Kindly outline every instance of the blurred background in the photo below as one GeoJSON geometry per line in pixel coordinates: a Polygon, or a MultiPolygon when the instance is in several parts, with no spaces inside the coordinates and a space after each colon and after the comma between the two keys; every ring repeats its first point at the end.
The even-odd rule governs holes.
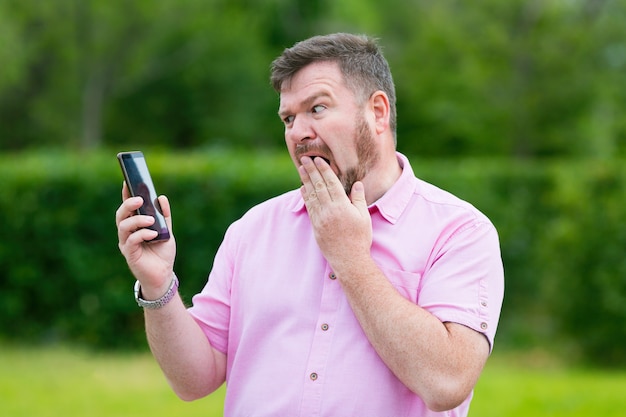
{"type": "Polygon", "coordinates": [[[340,31],[365,33],[379,38],[394,75],[398,97],[398,149],[412,159],[417,175],[472,202],[493,220],[500,233],[507,278],[506,298],[495,349],[546,353],[574,363],[613,368],[626,366],[626,1],[620,0],[483,0],[478,2],[403,0],[128,0],[0,0],[0,341],[41,345],[64,343],[106,350],[145,350],[142,316],[132,298],[132,279],[117,248],[114,214],[120,200],[121,174],[114,155],[121,150],[143,149],[159,192],[169,195],[174,207],[181,292],[187,300],[204,285],[216,249],[227,226],[253,204],[297,186],[297,177],[284,148],[282,126],[277,116],[278,97],[268,83],[270,62],[285,48],[311,35],[340,31]]]}
{"type": "Polygon", "coordinates": [[[109,146],[157,144],[178,149],[214,146],[267,148],[282,147],[282,128],[276,119],[277,96],[268,85],[268,64],[286,47],[310,35],[339,31],[359,32],[379,37],[394,73],[398,91],[400,151],[421,156],[463,156],[481,155],[526,158],[551,156],[574,157],[611,157],[625,154],[626,119],[622,117],[626,103],[626,47],[624,24],[626,4],[615,0],[483,0],[479,2],[399,0],[314,0],[160,0],[152,1],[56,0],[43,3],[30,0],[1,0],[0,5],[0,150],[23,150],[40,146],[83,150],[109,146]]]}

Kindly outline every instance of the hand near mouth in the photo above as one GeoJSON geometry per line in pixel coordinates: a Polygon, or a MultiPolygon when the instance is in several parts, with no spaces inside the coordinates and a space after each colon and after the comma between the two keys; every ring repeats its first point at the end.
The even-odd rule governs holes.
{"type": "Polygon", "coordinates": [[[348,198],[337,176],[322,157],[301,157],[302,164],[298,169],[302,183],[301,191],[319,247],[332,268],[338,273],[344,268],[351,268],[355,262],[370,257],[370,249],[372,242],[372,232],[371,219],[366,202],[364,188],[362,182],[355,182],[348,198]]]}

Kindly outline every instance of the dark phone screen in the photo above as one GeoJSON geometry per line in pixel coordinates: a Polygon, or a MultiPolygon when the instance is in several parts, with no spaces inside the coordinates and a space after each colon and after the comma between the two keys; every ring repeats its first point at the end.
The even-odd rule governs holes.
{"type": "Polygon", "coordinates": [[[142,152],[130,152],[126,153],[120,153],[118,156],[130,192],[132,196],[141,196],[145,203],[139,208],[138,213],[144,215],[148,215],[154,217],[156,221],[149,229],[157,231],[158,235],[153,241],[169,239],[170,235],[157,198],[158,197],[149,172],[145,158],[142,152]]]}

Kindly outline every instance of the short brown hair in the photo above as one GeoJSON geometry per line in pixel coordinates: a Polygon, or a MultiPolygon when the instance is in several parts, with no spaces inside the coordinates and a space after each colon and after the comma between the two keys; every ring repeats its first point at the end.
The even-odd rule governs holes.
{"type": "Polygon", "coordinates": [[[297,43],[293,47],[285,49],[283,53],[271,63],[271,84],[276,91],[280,93],[285,82],[289,83],[297,72],[311,63],[324,61],[337,62],[345,80],[347,87],[353,91],[359,101],[363,103],[376,91],[381,90],[387,94],[390,104],[390,128],[395,137],[396,127],[396,95],[392,76],[388,63],[384,57],[375,39],[362,35],[356,35],[344,33],[337,33],[329,35],[316,36],[297,43]]]}

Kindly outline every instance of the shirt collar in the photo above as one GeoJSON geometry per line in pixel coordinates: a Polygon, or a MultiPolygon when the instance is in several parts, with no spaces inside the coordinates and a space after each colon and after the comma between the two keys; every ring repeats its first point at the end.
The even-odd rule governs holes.
{"type": "MultiPolygon", "coordinates": [[[[396,152],[397,159],[402,169],[401,175],[388,191],[379,199],[370,206],[370,212],[376,209],[380,212],[381,216],[389,222],[395,224],[406,208],[416,188],[416,183],[414,173],[407,157],[400,153],[396,152]]],[[[290,206],[291,211],[295,213],[305,209],[304,201],[298,189],[290,206]]]]}
{"type": "Polygon", "coordinates": [[[414,173],[407,157],[400,153],[396,152],[397,159],[402,169],[401,175],[388,191],[369,208],[376,207],[382,216],[390,223],[395,224],[402,214],[407,206],[415,190],[417,184],[415,178],[414,173]]]}

